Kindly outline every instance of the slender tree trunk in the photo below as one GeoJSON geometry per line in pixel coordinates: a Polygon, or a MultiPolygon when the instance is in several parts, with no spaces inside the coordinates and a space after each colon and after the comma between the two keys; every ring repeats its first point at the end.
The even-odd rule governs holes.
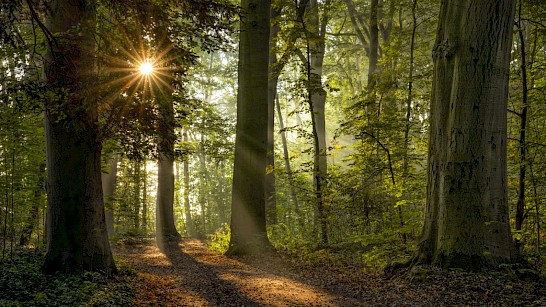
{"type": "Polygon", "coordinates": [[[134,164],[134,172],[135,170],[134,177],[135,189],[134,194],[135,198],[134,196],[133,217],[133,224],[134,230],[138,232],[138,231],[140,227],[140,210],[141,202],[140,198],[141,194],[141,162],[139,161],[135,161],[134,164]]]}
{"type": "MultiPolygon", "coordinates": [[[[520,114],[518,114],[520,118],[519,157],[519,175],[518,196],[516,208],[515,225],[516,231],[521,232],[523,223],[525,218],[525,202],[526,176],[527,160],[526,156],[527,152],[526,133],[527,125],[528,121],[527,116],[529,107],[528,102],[527,56],[524,33],[521,23],[521,14],[522,4],[520,0],[518,13],[519,17],[516,24],[518,32],[518,36],[520,43],[521,74],[522,80],[522,103],[523,107],[520,114]]],[[[522,243],[517,236],[515,239],[516,252],[521,253],[522,243]]]]}
{"type": "Polygon", "coordinates": [[[227,215],[226,210],[227,212],[227,205],[228,197],[225,186],[227,185],[226,175],[225,162],[220,160],[219,163],[220,177],[221,179],[219,195],[220,195],[219,202],[219,218],[221,223],[228,223],[227,215]]]}
{"type": "MultiPolygon", "coordinates": [[[[186,224],[188,234],[191,238],[195,236],[195,232],[192,218],[191,213],[191,207],[189,198],[190,190],[189,164],[188,157],[186,157],[183,162],[184,187],[184,208],[186,224]]],[[[184,130],[183,135],[183,139],[184,143],[188,143],[188,137],[187,132],[188,131],[184,130]]]]}
{"type": "MultiPolygon", "coordinates": [[[[314,174],[313,174],[316,198],[316,203],[315,208],[316,214],[316,218],[320,232],[319,239],[321,244],[326,245],[328,242],[328,234],[327,219],[324,206],[324,192],[326,187],[327,171],[327,157],[325,113],[326,92],[322,85],[322,77],[325,43],[326,26],[328,21],[327,13],[325,11],[322,22],[320,21],[318,3],[316,0],[309,0],[305,22],[307,49],[308,96],[312,123],[312,129],[314,148],[314,174]]],[[[329,0],[324,5],[326,11],[328,6],[329,0]]]]}
{"type": "Polygon", "coordinates": [[[198,155],[200,163],[200,169],[199,192],[199,201],[201,212],[201,222],[203,229],[203,234],[206,234],[208,231],[207,219],[206,215],[207,211],[207,206],[209,198],[209,176],[207,166],[207,162],[205,154],[205,141],[204,136],[205,135],[201,134],[200,148],[199,149],[198,155]]]}
{"type": "Polygon", "coordinates": [[[271,247],[267,236],[265,210],[266,203],[265,196],[265,171],[267,163],[268,78],[269,47],[270,31],[270,1],[242,0],[242,7],[245,11],[241,19],[239,54],[237,116],[234,170],[233,176],[231,229],[230,246],[226,254],[255,253],[271,247]]]}
{"type": "Polygon", "coordinates": [[[50,5],[50,14],[47,25],[48,30],[56,35],[55,41],[51,42],[48,57],[44,64],[48,84],[57,91],[57,97],[47,102],[45,114],[47,166],[48,206],[47,252],[42,269],[45,273],[72,272],[79,270],[100,271],[113,274],[116,270],[107,236],[101,181],[101,156],[102,144],[98,137],[97,114],[97,102],[91,97],[95,97],[95,39],[93,35],[95,24],[95,2],[82,0],[77,3],[70,1],[51,0],[50,5]],[[61,91],[69,90],[64,97],[60,96],[61,91]],[[79,33],[73,33],[79,28],[79,33]],[[74,25],[80,26],[75,30],[74,25]]]}
{"type": "Polygon", "coordinates": [[[378,16],[378,0],[371,0],[370,9],[370,39],[368,59],[369,59],[368,74],[368,91],[369,93],[373,92],[377,82],[376,78],[378,61],[379,57],[379,39],[378,16]]]}
{"type": "Polygon", "coordinates": [[[42,203],[41,198],[45,191],[45,163],[41,163],[39,167],[38,176],[34,192],[33,198],[33,202],[31,207],[30,214],[24,225],[20,238],[19,245],[24,246],[30,243],[30,240],[35,227],[38,223],[39,219],[39,214],[40,208],[42,203]]]}
{"type": "Polygon", "coordinates": [[[514,261],[515,251],[510,230],[507,201],[506,152],[506,119],[509,67],[515,4],[513,0],[451,0],[442,2],[437,38],[433,53],[434,73],[431,110],[427,197],[424,229],[419,248],[418,261],[444,267],[455,267],[470,270],[480,270],[487,267],[494,268],[499,264],[514,261]]]}
{"type": "Polygon", "coordinates": [[[148,229],[148,212],[147,191],[147,162],[148,161],[144,160],[143,172],[143,176],[142,180],[143,180],[142,202],[142,228],[143,232],[147,234],[148,229]]]}
{"type": "Polygon", "coordinates": [[[101,176],[105,207],[105,218],[108,234],[109,237],[115,234],[114,224],[114,220],[113,199],[117,181],[117,166],[119,158],[118,154],[114,154],[107,162],[109,170],[107,174],[102,174],[101,176]]]}
{"type": "Polygon", "coordinates": [[[275,165],[274,152],[274,134],[275,100],[277,93],[277,85],[281,67],[280,68],[277,62],[277,56],[275,50],[276,42],[280,28],[279,24],[274,19],[281,14],[272,6],[270,17],[273,23],[270,30],[269,53],[269,72],[268,95],[268,138],[267,143],[268,169],[265,180],[266,188],[265,192],[266,202],[266,212],[267,222],[272,225],[277,224],[278,220],[277,216],[276,199],[276,183],[275,179],[276,175],[274,169],[275,165]]]}
{"type": "MultiPolygon", "coordinates": [[[[414,64],[415,42],[416,34],[418,25],[417,22],[416,12],[418,4],[418,0],[412,0],[412,31],[410,43],[410,58],[408,78],[408,96],[406,102],[406,112],[405,121],[406,119],[404,134],[403,165],[403,181],[407,180],[409,173],[409,143],[410,139],[411,117],[413,98],[413,82],[414,64]]],[[[398,206],[400,225],[403,229],[405,223],[403,217],[403,211],[401,206],[398,206]]],[[[403,243],[405,244],[407,239],[404,232],[402,236],[403,243]]]]}
{"type": "Polygon", "coordinates": [[[298,225],[303,229],[303,219],[298,200],[297,195],[295,188],[295,184],[291,167],[288,148],[286,136],[286,131],[285,131],[279,98],[277,96],[276,101],[276,105],[279,125],[280,131],[283,147],[283,152],[285,164],[285,170],[286,170],[289,182],[292,201],[294,205],[294,210],[298,221],[298,225]]]}

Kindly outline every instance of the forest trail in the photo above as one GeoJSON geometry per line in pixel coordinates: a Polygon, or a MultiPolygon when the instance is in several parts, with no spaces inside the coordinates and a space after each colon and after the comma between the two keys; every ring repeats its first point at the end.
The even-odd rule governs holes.
{"type": "Polygon", "coordinates": [[[546,306],[546,289],[543,283],[530,280],[521,280],[510,274],[502,273],[478,274],[430,269],[416,272],[410,276],[388,279],[379,274],[370,272],[356,266],[332,264],[310,264],[279,254],[270,254],[232,259],[211,251],[203,242],[193,239],[184,239],[179,242],[172,242],[166,245],[162,253],[151,241],[133,245],[117,245],[114,249],[116,256],[137,271],[135,306],[546,306]]]}
{"type": "Polygon", "coordinates": [[[285,270],[286,263],[278,256],[269,254],[257,258],[233,259],[210,251],[204,243],[194,239],[184,239],[179,243],[173,242],[166,245],[163,253],[154,245],[134,245],[116,248],[116,254],[138,271],[138,286],[135,303],[140,306],[349,306],[362,305],[362,301],[330,293],[325,290],[310,284],[310,282],[285,270]]]}

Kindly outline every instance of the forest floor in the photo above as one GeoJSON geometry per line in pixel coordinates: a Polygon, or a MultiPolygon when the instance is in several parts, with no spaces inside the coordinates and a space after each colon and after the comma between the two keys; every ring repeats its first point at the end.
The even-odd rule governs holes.
{"type": "Polygon", "coordinates": [[[546,288],[543,282],[530,279],[517,278],[515,274],[503,273],[478,274],[430,269],[421,269],[409,274],[388,278],[379,273],[374,273],[350,264],[340,265],[311,264],[282,253],[273,253],[250,257],[229,258],[212,251],[202,242],[194,239],[185,239],[179,242],[168,243],[161,252],[151,241],[133,245],[118,245],[115,249],[116,256],[137,271],[134,305],[141,306],[479,306],[546,306],[546,288]]]}

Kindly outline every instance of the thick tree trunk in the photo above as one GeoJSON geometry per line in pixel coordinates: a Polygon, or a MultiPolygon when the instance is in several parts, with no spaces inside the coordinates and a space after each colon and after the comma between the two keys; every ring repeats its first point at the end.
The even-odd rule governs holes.
{"type": "Polygon", "coordinates": [[[513,261],[515,254],[510,230],[507,201],[506,150],[506,117],[510,52],[515,2],[510,0],[452,0],[442,2],[437,38],[433,53],[434,65],[434,74],[431,113],[426,214],[423,234],[419,247],[418,261],[444,267],[456,267],[471,270],[480,270],[486,267],[495,267],[499,264],[513,261]]]}
{"type": "Polygon", "coordinates": [[[160,132],[161,136],[159,141],[158,148],[159,155],[158,160],[158,184],[156,204],[156,242],[161,249],[163,241],[177,240],[180,239],[180,234],[177,232],[174,221],[174,143],[175,139],[174,128],[174,115],[173,102],[171,97],[163,96],[161,100],[161,113],[160,132]]]}
{"type": "Polygon", "coordinates": [[[117,180],[117,173],[118,155],[114,154],[107,162],[109,171],[101,175],[103,192],[105,207],[105,218],[108,236],[111,236],[115,234],[114,222],[113,198],[117,180]]]}
{"type": "Polygon", "coordinates": [[[101,153],[102,145],[98,135],[97,118],[94,79],[95,64],[94,57],[95,40],[93,36],[95,21],[95,3],[91,1],[63,1],[55,0],[50,2],[51,14],[46,25],[49,31],[57,35],[55,41],[50,44],[49,58],[44,63],[48,83],[58,94],[47,103],[45,112],[46,132],[48,203],[47,221],[47,251],[42,270],[47,273],[64,272],[73,272],[78,270],[101,271],[111,274],[116,271],[108,240],[105,219],[101,181],[101,153]],[[61,91],[66,93],[62,98],[61,91]],[[78,33],[73,32],[79,29],[78,33]]]}
{"type": "Polygon", "coordinates": [[[230,246],[226,254],[252,253],[271,248],[267,237],[265,209],[266,204],[265,195],[265,171],[267,163],[268,78],[269,47],[270,29],[270,2],[257,0],[242,0],[242,8],[246,11],[242,16],[241,25],[239,53],[237,117],[235,153],[232,193],[232,209],[230,246]]]}
{"type": "Polygon", "coordinates": [[[159,245],[161,241],[168,240],[175,240],[180,238],[180,236],[176,229],[174,221],[174,170],[173,168],[174,162],[173,158],[161,153],[158,160],[158,187],[156,205],[156,239],[159,245]]]}

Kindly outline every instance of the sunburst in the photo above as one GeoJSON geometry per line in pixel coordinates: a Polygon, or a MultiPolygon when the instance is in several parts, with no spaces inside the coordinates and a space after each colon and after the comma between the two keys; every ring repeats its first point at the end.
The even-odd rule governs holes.
{"type": "Polygon", "coordinates": [[[154,69],[154,67],[149,58],[146,61],[140,64],[139,69],[140,73],[145,76],[148,76],[153,73],[154,69]]]}
{"type": "Polygon", "coordinates": [[[115,54],[102,55],[103,71],[108,80],[104,83],[107,93],[106,101],[111,104],[121,96],[127,97],[138,96],[142,99],[153,99],[158,95],[170,95],[173,90],[172,82],[174,79],[172,65],[174,58],[170,54],[173,47],[169,40],[165,38],[156,41],[148,35],[143,35],[135,40],[131,40],[129,35],[121,32],[120,36],[113,38],[107,36],[105,40],[111,44],[115,54]]]}

